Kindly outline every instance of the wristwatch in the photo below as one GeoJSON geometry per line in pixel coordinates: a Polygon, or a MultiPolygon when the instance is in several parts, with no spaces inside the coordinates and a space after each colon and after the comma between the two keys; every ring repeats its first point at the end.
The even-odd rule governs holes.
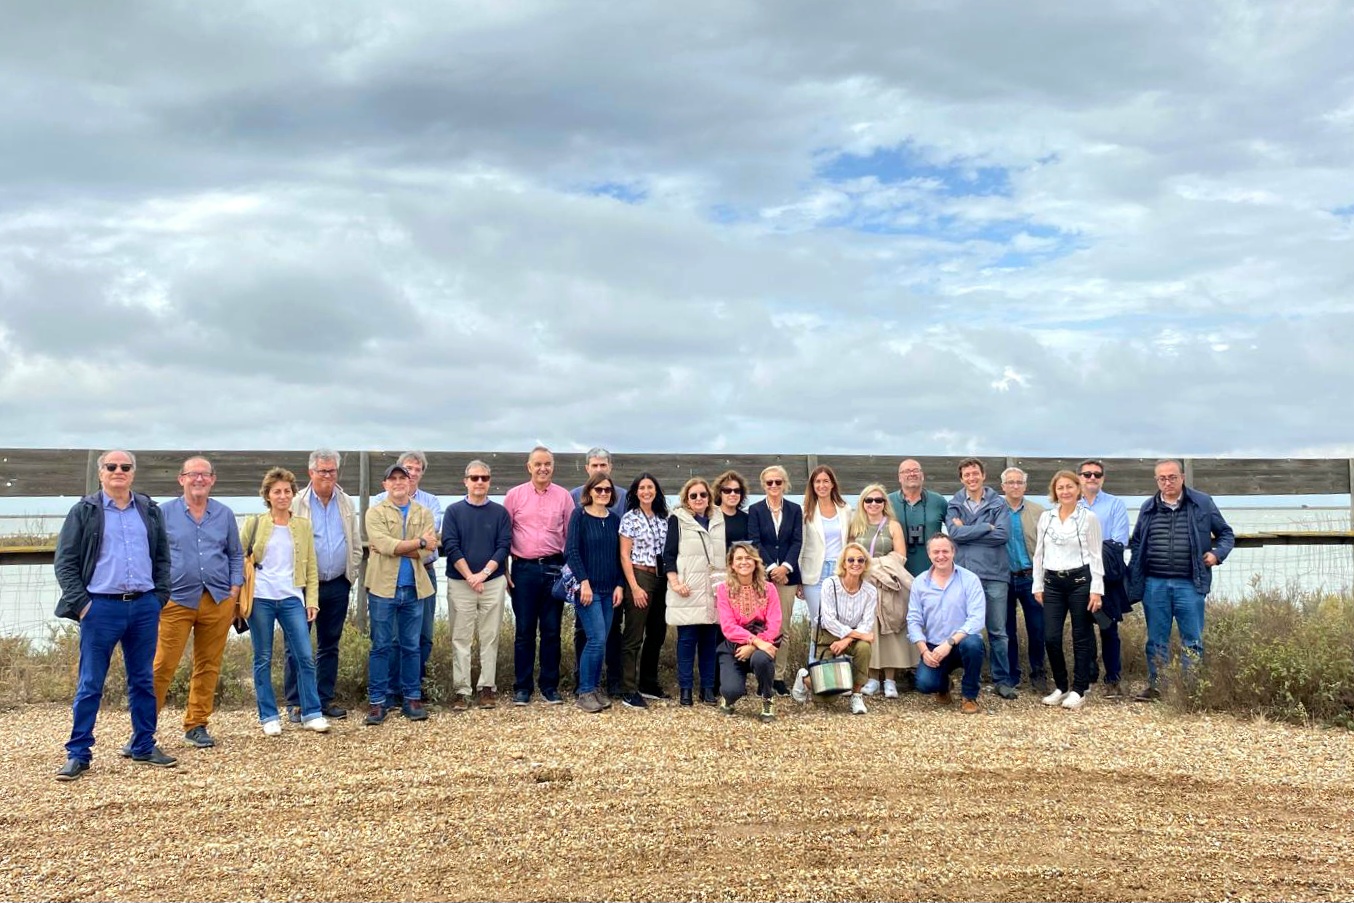
{"type": "Polygon", "coordinates": [[[419,540],[419,548],[422,550],[427,548],[427,543],[425,539],[421,538],[419,540]]]}

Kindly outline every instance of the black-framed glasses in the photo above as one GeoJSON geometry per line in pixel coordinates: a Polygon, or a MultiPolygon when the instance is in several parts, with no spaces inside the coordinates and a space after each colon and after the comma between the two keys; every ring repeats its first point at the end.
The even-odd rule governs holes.
{"type": "Polygon", "coordinates": [[[881,505],[885,503],[885,499],[881,497],[873,497],[864,499],[862,503],[868,505],[872,505],[876,504],[881,505]]]}
{"type": "Polygon", "coordinates": [[[332,477],[337,476],[338,468],[315,468],[311,472],[317,476],[332,477]]]}
{"type": "Polygon", "coordinates": [[[488,483],[491,479],[491,475],[481,475],[475,474],[473,475],[467,475],[466,479],[472,482],[483,482],[488,483]]]}
{"type": "Polygon", "coordinates": [[[112,473],[120,470],[125,473],[133,471],[134,465],[127,463],[116,463],[111,462],[103,464],[103,467],[107,472],[112,473]]]}
{"type": "Polygon", "coordinates": [[[598,486],[593,488],[592,493],[595,494],[610,494],[613,492],[613,488],[609,486],[598,486]]]}
{"type": "Polygon", "coordinates": [[[765,486],[770,487],[776,487],[784,485],[784,480],[778,479],[768,479],[763,481],[765,486]]]}
{"type": "Polygon", "coordinates": [[[738,486],[726,486],[721,488],[720,492],[723,494],[736,494],[741,496],[743,492],[742,488],[738,486]]]}
{"type": "Polygon", "coordinates": [[[1173,483],[1181,480],[1182,476],[1178,474],[1167,475],[1158,476],[1154,479],[1159,483],[1173,483]]]}
{"type": "Polygon", "coordinates": [[[1098,479],[1103,478],[1103,472],[1083,471],[1078,474],[1082,479],[1098,479]]]}
{"type": "Polygon", "coordinates": [[[215,472],[193,472],[183,471],[179,475],[190,480],[198,480],[203,481],[211,479],[215,477],[215,472]]]}

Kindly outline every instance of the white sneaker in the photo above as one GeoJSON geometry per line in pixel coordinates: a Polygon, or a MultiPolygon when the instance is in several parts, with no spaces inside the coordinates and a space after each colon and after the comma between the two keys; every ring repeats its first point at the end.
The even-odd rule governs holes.
{"type": "Polygon", "coordinates": [[[899,694],[895,680],[887,679],[883,683],[884,697],[890,699],[897,699],[899,694]]]}
{"type": "Polygon", "coordinates": [[[862,715],[867,713],[866,705],[861,694],[857,693],[851,695],[851,713],[855,715],[862,715]]]}
{"type": "Polygon", "coordinates": [[[262,723],[262,731],[267,736],[279,736],[282,732],[282,727],[280,719],[274,718],[262,723]]]}
{"type": "Polygon", "coordinates": [[[877,679],[871,678],[866,682],[862,688],[861,693],[867,696],[874,696],[878,694],[880,690],[880,683],[877,679]]]}
{"type": "Polygon", "coordinates": [[[330,731],[330,724],[326,718],[322,716],[321,715],[304,722],[303,727],[309,730],[320,733],[324,733],[330,731]]]}
{"type": "Polygon", "coordinates": [[[1042,703],[1048,706],[1057,706],[1063,704],[1064,700],[1071,694],[1056,689],[1052,692],[1041,699],[1042,703]]]}
{"type": "Polygon", "coordinates": [[[794,679],[791,689],[792,698],[798,703],[803,704],[808,701],[809,693],[805,686],[808,676],[808,672],[806,668],[800,668],[794,679]]]}
{"type": "Polygon", "coordinates": [[[1066,709],[1073,710],[1079,709],[1084,705],[1085,699],[1082,695],[1072,691],[1067,694],[1066,698],[1062,701],[1061,706],[1066,709]]]}

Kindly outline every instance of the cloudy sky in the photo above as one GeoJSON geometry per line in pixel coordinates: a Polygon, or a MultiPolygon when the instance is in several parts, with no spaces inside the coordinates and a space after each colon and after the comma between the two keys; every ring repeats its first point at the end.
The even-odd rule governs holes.
{"type": "Polygon", "coordinates": [[[1354,362],[1354,7],[1346,3],[1058,3],[430,2],[85,3],[8,2],[0,37],[0,413],[5,445],[244,448],[395,447],[522,449],[540,440],[560,449],[1011,454],[1348,454],[1354,362]]]}

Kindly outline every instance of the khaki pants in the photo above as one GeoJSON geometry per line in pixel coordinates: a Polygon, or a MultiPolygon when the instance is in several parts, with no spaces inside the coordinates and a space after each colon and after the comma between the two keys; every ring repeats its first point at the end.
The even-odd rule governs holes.
{"type": "Polygon", "coordinates": [[[507,579],[501,576],[485,581],[481,592],[476,592],[463,580],[447,579],[447,592],[453,620],[452,641],[453,656],[452,667],[453,690],[459,695],[472,696],[471,668],[472,639],[478,633],[480,653],[480,672],[477,687],[494,689],[496,685],[496,668],[498,652],[498,641],[506,594],[507,579]]]}
{"type": "Polygon", "coordinates": [[[788,665],[790,657],[788,648],[788,644],[798,585],[785,585],[771,584],[775,586],[780,600],[782,617],[781,628],[783,640],[778,650],[775,662],[775,680],[788,681],[788,665]]]}
{"type": "Polygon", "coordinates": [[[236,607],[233,602],[217,603],[209,593],[204,591],[195,610],[170,600],[160,614],[158,641],[153,666],[154,689],[158,713],[164,706],[167,693],[185,649],[190,632],[193,636],[192,673],[184,722],[185,731],[198,726],[206,726],[214,708],[214,699],[220,674],[222,659],[236,607]]]}
{"type": "MultiPolygon", "coordinates": [[[[856,639],[843,651],[852,661],[852,676],[853,692],[858,692],[867,681],[872,653],[872,643],[856,639]]],[[[829,651],[829,645],[841,639],[833,635],[824,628],[820,628],[816,639],[819,659],[835,657],[829,651]]]]}

